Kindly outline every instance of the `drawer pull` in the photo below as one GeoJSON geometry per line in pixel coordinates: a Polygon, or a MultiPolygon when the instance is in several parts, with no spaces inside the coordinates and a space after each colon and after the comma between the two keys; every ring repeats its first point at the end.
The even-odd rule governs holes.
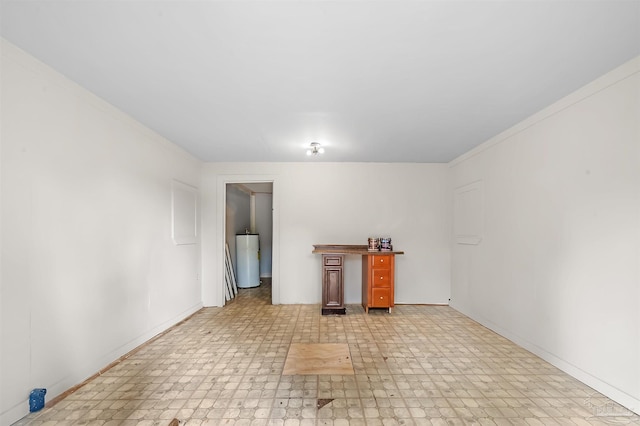
{"type": "Polygon", "coordinates": [[[382,280],[383,278],[381,275],[380,279],[382,280]]]}
{"type": "Polygon", "coordinates": [[[381,299],[383,299],[382,295],[380,298],[381,299]]]}

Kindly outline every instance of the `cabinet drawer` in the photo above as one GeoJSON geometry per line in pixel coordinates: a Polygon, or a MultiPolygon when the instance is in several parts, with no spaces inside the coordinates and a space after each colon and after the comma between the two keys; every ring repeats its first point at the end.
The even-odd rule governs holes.
{"type": "Polygon", "coordinates": [[[370,303],[370,307],[390,307],[390,288],[372,288],[372,299],[370,303]]]}
{"type": "Polygon", "coordinates": [[[371,283],[373,287],[390,287],[391,279],[391,271],[388,269],[376,269],[378,268],[372,270],[372,283],[371,283]]]}
{"type": "Polygon", "coordinates": [[[343,256],[333,256],[323,255],[323,262],[324,266],[342,266],[343,256]]]}
{"type": "Polygon", "coordinates": [[[392,256],[386,255],[374,255],[372,256],[371,257],[371,264],[370,266],[377,269],[387,269],[391,267],[392,256]]]}

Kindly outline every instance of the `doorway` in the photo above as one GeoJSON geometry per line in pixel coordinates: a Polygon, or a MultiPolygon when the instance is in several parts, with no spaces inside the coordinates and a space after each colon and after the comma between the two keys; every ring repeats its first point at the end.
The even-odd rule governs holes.
{"type": "Polygon", "coordinates": [[[229,244],[229,250],[233,265],[237,265],[235,253],[235,234],[251,233],[260,235],[260,280],[271,281],[271,304],[279,304],[279,283],[278,250],[279,238],[277,225],[278,201],[276,188],[277,184],[274,177],[265,177],[221,176],[218,181],[217,228],[219,255],[217,260],[218,268],[218,293],[223,307],[227,302],[225,296],[226,285],[225,276],[225,244],[229,244]]]}
{"type": "Polygon", "coordinates": [[[226,185],[226,217],[225,234],[226,242],[229,248],[230,256],[236,277],[238,277],[238,264],[236,240],[236,235],[253,235],[255,239],[259,241],[257,257],[251,256],[251,264],[259,269],[259,276],[255,275],[250,286],[257,284],[258,278],[262,281],[271,280],[272,274],[272,192],[273,183],[259,183],[230,183],[226,185]]]}

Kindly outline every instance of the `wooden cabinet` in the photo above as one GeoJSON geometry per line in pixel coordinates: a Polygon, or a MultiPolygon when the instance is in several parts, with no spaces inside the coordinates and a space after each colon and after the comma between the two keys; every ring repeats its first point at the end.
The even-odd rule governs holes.
{"type": "Polygon", "coordinates": [[[343,269],[344,255],[338,254],[323,254],[322,259],[323,268],[322,273],[322,314],[345,314],[343,283],[343,269]]]}
{"type": "Polygon", "coordinates": [[[380,254],[368,254],[362,256],[362,303],[366,313],[370,308],[387,308],[390,312],[394,305],[394,264],[395,258],[394,254],[380,254]]]}
{"type": "Polygon", "coordinates": [[[403,251],[370,252],[367,245],[352,245],[316,244],[312,253],[322,254],[322,314],[345,314],[344,295],[344,277],[343,272],[345,255],[362,255],[362,303],[367,313],[370,308],[387,308],[390,312],[394,304],[394,263],[395,255],[403,255],[403,251]]]}

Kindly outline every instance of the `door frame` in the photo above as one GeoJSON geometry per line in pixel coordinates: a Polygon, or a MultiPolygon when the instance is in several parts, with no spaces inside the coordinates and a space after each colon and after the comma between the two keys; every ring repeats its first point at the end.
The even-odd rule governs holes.
{"type": "Polygon", "coordinates": [[[271,304],[280,304],[280,283],[279,250],[280,239],[279,230],[279,210],[278,183],[277,176],[273,175],[225,175],[217,177],[216,229],[216,245],[218,249],[218,255],[216,261],[218,271],[216,281],[217,292],[221,302],[220,306],[226,305],[225,294],[225,254],[226,232],[226,192],[227,184],[256,183],[272,183],[272,294],[271,304]]]}

